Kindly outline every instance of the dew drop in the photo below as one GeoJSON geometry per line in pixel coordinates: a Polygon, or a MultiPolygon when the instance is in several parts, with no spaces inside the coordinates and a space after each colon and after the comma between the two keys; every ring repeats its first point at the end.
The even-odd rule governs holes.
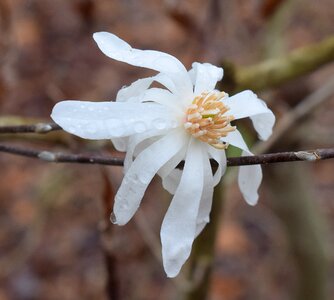
{"type": "Polygon", "coordinates": [[[148,184],[151,180],[151,176],[149,172],[143,171],[139,174],[139,179],[141,183],[146,184],[148,184]]]}
{"type": "Polygon", "coordinates": [[[161,130],[166,128],[167,124],[166,120],[159,118],[160,119],[156,119],[152,121],[154,127],[157,129],[161,130]]]}
{"type": "Polygon", "coordinates": [[[121,209],[126,210],[130,207],[129,206],[127,203],[122,203],[120,206],[121,209]]]}
{"type": "Polygon", "coordinates": [[[117,224],[117,220],[115,215],[113,211],[110,216],[110,219],[111,223],[116,224],[117,224]]]}
{"type": "Polygon", "coordinates": [[[134,124],[134,128],[135,132],[140,133],[144,132],[146,129],[146,124],[143,122],[138,122],[134,124]]]}

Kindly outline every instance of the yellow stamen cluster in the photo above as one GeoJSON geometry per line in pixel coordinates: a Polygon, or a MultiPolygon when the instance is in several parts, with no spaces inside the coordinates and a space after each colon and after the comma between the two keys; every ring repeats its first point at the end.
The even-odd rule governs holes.
{"type": "Polygon", "coordinates": [[[214,91],[209,93],[205,92],[195,98],[192,103],[188,108],[186,112],[186,118],[184,126],[187,131],[196,138],[213,146],[218,149],[226,149],[229,145],[221,141],[221,137],[226,137],[228,133],[235,130],[236,126],[231,126],[230,122],[235,118],[231,115],[224,115],[229,109],[221,100],[227,95],[223,92],[218,92],[214,91]]]}

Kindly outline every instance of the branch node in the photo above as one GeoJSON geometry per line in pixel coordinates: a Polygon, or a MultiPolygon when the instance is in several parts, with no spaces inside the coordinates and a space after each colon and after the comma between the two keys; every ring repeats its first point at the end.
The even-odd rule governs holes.
{"type": "Polygon", "coordinates": [[[35,132],[38,133],[47,133],[51,131],[53,129],[51,125],[50,124],[42,123],[38,123],[37,125],[36,123],[35,132]]]}
{"type": "Polygon", "coordinates": [[[48,151],[42,151],[42,152],[38,154],[38,158],[45,161],[52,162],[56,162],[57,160],[56,154],[53,153],[48,151]]]}
{"type": "Polygon", "coordinates": [[[311,152],[305,151],[298,151],[293,153],[300,159],[304,161],[315,161],[321,159],[321,158],[315,151],[311,152]]]}

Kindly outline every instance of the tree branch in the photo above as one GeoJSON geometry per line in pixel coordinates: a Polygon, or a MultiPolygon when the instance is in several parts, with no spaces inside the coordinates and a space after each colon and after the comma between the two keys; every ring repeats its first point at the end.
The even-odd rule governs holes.
{"type": "Polygon", "coordinates": [[[47,133],[52,131],[61,130],[60,126],[54,123],[37,123],[39,124],[27,125],[22,125],[4,126],[0,126],[0,134],[19,133],[47,133]]]}
{"type": "MultiPolygon", "coordinates": [[[[124,159],[119,157],[106,156],[83,154],[71,154],[24,148],[10,145],[0,144],[0,152],[10,153],[11,154],[39,159],[44,161],[56,163],[70,163],[93,164],[106,165],[123,166],[124,159]]],[[[321,149],[292,152],[284,152],[265,154],[254,156],[231,157],[227,158],[227,166],[240,166],[244,165],[267,164],[283,162],[304,161],[308,161],[310,162],[334,158],[334,148],[329,148],[325,149],[321,149]]],[[[212,160],[211,163],[212,167],[217,167],[216,162],[212,160]]],[[[183,168],[184,162],[181,162],[178,166],[178,168],[183,168]]]]}
{"type": "Polygon", "coordinates": [[[276,58],[269,59],[255,65],[237,68],[233,71],[234,75],[232,81],[234,81],[234,86],[238,87],[238,90],[250,89],[257,91],[270,88],[311,72],[330,62],[334,62],[334,37],[330,37],[322,41],[313,45],[307,46],[294,50],[290,53],[276,58]]]}

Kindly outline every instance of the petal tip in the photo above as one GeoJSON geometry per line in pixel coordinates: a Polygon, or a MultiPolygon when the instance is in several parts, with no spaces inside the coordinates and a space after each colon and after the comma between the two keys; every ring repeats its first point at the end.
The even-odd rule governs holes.
{"type": "Polygon", "coordinates": [[[258,195],[250,196],[243,195],[244,198],[248,205],[253,206],[255,206],[258,202],[259,195],[258,197],[258,195]]]}

